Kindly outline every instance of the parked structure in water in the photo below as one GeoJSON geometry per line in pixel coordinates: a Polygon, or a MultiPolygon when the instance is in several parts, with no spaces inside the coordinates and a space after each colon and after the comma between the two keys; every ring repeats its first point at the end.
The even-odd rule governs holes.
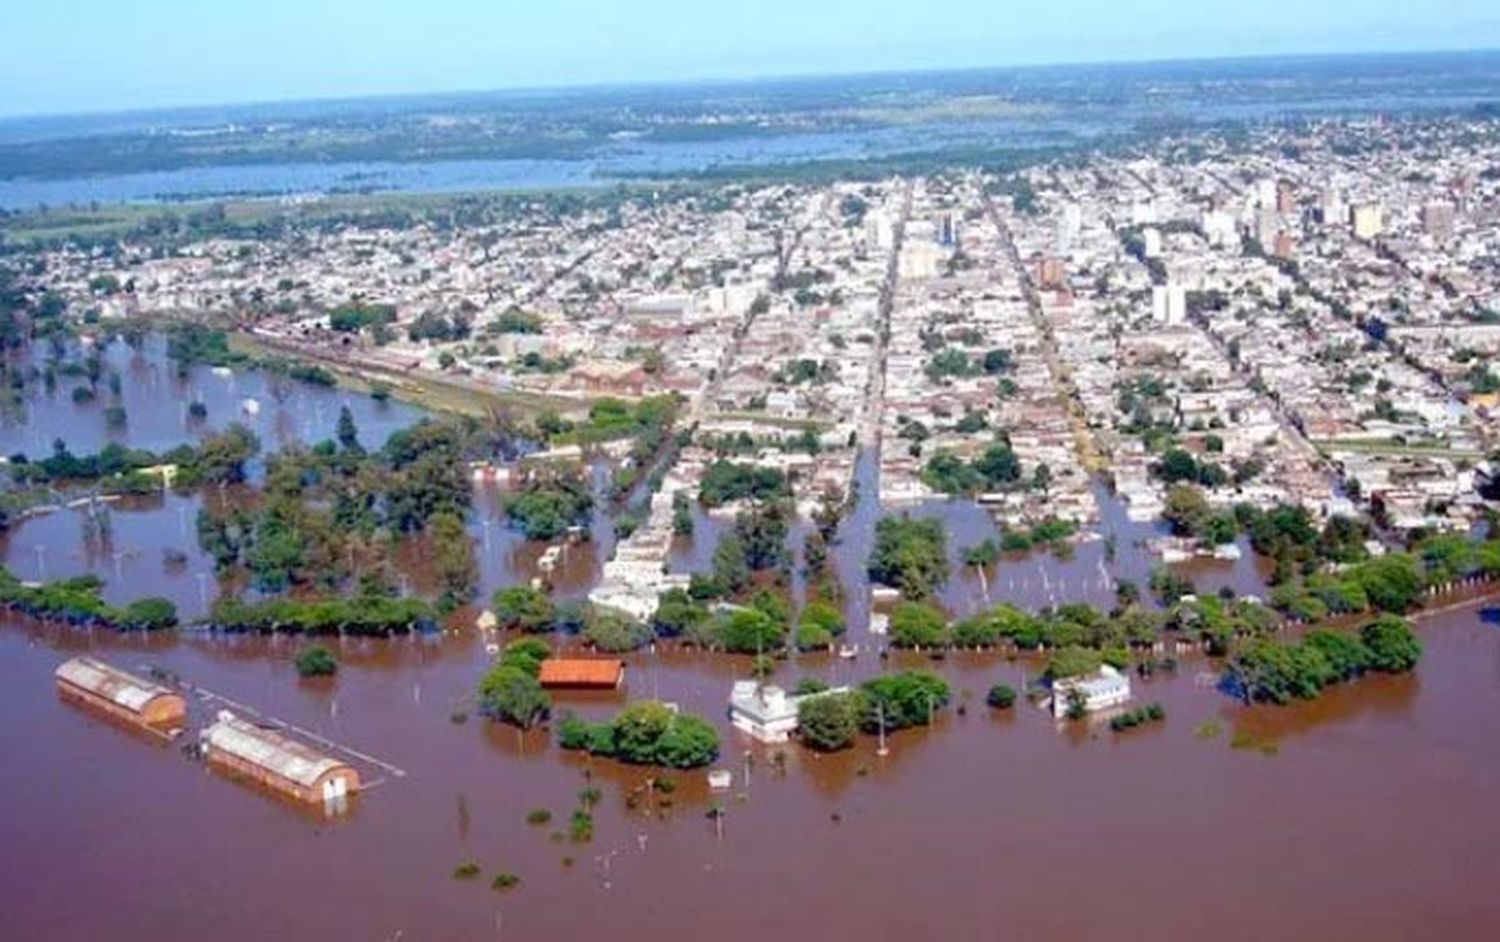
{"type": "Polygon", "coordinates": [[[54,671],[59,693],[65,699],[133,725],[160,732],[180,729],[185,722],[186,704],[184,697],[169,689],[116,668],[93,657],[79,656],[63,663],[54,671]]]}
{"type": "Polygon", "coordinates": [[[249,778],[283,795],[302,802],[323,803],[340,800],[360,789],[360,775],[352,766],[316,751],[275,731],[254,724],[222,710],[213,725],[200,733],[200,744],[208,761],[221,768],[249,778]]]}
{"type": "Polygon", "coordinates": [[[561,658],[553,657],[542,660],[539,678],[542,687],[547,689],[570,690],[607,690],[620,688],[624,680],[625,666],[623,661],[616,659],[592,658],[561,658]]]}
{"type": "Polygon", "coordinates": [[[1104,710],[1127,703],[1131,697],[1131,686],[1129,677],[1112,666],[1105,664],[1096,673],[1085,676],[1055,681],[1052,685],[1051,710],[1055,717],[1066,716],[1075,694],[1080,699],[1083,711],[1090,713],[1104,710]]]}
{"type": "Polygon", "coordinates": [[[734,682],[729,703],[729,713],[732,725],[758,741],[771,744],[788,742],[797,729],[799,720],[798,707],[802,701],[817,697],[848,692],[847,686],[805,695],[790,695],[780,687],[761,684],[753,680],[734,682]]]}

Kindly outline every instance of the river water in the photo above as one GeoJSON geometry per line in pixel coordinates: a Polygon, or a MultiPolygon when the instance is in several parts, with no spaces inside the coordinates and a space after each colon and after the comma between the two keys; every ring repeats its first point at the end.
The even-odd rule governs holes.
{"type": "Polygon", "coordinates": [[[765,166],[813,160],[853,159],[929,151],[939,146],[960,146],[1004,141],[1009,148],[1035,148],[1101,132],[1092,118],[1072,123],[1065,134],[1060,127],[1007,120],[960,122],[859,131],[813,131],[700,142],[635,142],[604,147],[594,156],[576,158],[476,159],[219,164],[158,171],[41,179],[0,179],[0,209],[15,210],[92,204],[173,202],[236,197],[288,197],[315,194],[390,192],[433,193],[552,190],[609,186],[640,176],[691,174],[721,166],[765,166]]]}
{"type": "MultiPolygon", "coordinates": [[[[341,193],[507,191],[602,186],[643,175],[669,177],[733,167],[771,168],[808,162],[949,153],[962,164],[982,163],[984,153],[1058,147],[1085,147],[1156,128],[1356,116],[1458,112],[1495,101],[1500,89],[1500,59],[1492,51],[1431,54],[1260,58],[836,76],[698,85],[505,93],[457,104],[446,96],[418,96],[390,101],[300,102],[117,115],[16,118],[0,122],[0,147],[102,135],[200,131],[232,125],[255,128],[305,122],[382,126],[401,153],[405,123],[474,112],[530,129],[537,113],[548,114],[547,131],[573,127],[586,138],[624,113],[647,119],[736,114],[753,123],[769,117],[777,131],[677,140],[609,134],[568,158],[369,160],[205,163],[202,154],[188,154],[180,167],[156,171],[55,177],[45,171],[0,180],[0,209],[341,193]]],[[[125,149],[141,143],[128,135],[117,145],[125,149]]]]}
{"type": "MultiPolygon", "coordinates": [[[[335,641],[342,667],[336,680],[299,681],[292,667],[296,639],[92,632],[11,620],[0,631],[0,751],[10,759],[0,783],[0,902],[8,938],[432,939],[681,938],[755,939],[813,931],[831,938],[993,937],[1091,939],[1486,939],[1500,931],[1500,900],[1490,890],[1490,856],[1500,836],[1492,801],[1500,776],[1500,634],[1472,608],[1422,622],[1426,656],[1413,676],[1369,679],[1292,708],[1243,708],[1213,687],[1216,665],[1192,654],[1172,673],[1137,682],[1137,702],[1163,702],[1167,722],[1119,736],[1100,726],[1063,728],[1029,703],[996,715],[982,701],[992,683],[1023,687],[1041,662],[990,655],[874,657],[793,656],[774,678],[789,687],[805,675],[848,684],[897,666],[927,666],[946,675],[962,705],[928,729],[895,733],[883,758],[871,739],[836,757],[752,745],[731,732],[723,710],[732,681],[748,675],[749,659],[662,651],[632,655],[625,692],[560,699],[558,705],[601,720],[629,699],[659,696],[712,719],[725,741],[720,765],[736,773],[732,791],[711,796],[702,772],[676,774],[670,799],[641,792],[646,773],[563,753],[541,731],[525,734],[466,715],[489,654],[467,629],[404,639],[335,641]],[[310,814],[211,772],[180,751],[100,721],[55,697],[50,673],[61,660],[85,649],[129,670],[161,667],[219,694],[377,757],[406,774],[363,768],[377,783],[337,819],[310,814]],[[602,790],[593,842],[553,839],[590,784],[602,790]],[[520,875],[521,887],[498,893],[488,883],[501,870],[520,875]],[[454,867],[471,859],[483,867],[479,880],[455,880],[454,867]],[[551,825],[525,822],[535,808],[551,810],[551,825]]],[[[191,534],[197,498],[172,495],[115,506],[112,550],[89,550],[72,511],[23,521],[0,544],[5,564],[24,577],[99,571],[113,600],[167,593],[193,614],[215,590],[191,534]],[[186,567],[164,566],[162,548],[188,550],[186,567]]],[[[1112,563],[1097,539],[1061,561],[1038,555],[1004,560],[990,583],[992,598],[1038,607],[1053,593],[1107,604],[1117,575],[1144,582],[1150,563],[1135,542],[1155,532],[1129,523],[1103,492],[1104,523],[1120,550],[1112,563]]],[[[237,374],[208,421],[222,421],[245,395],[268,400],[257,421],[315,438],[329,434],[340,403],[349,403],[369,445],[416,413],[337,390],[292,386],[279,401],[260,374],[237,374]]],[[[486,590],[531,576],[539,550],[503,527],[495,494],[480,492],[472,522],[486,590]]],[[[29,403],[31,423],[4,426],[3,451],[31,448],[36,421],[81,453],[105,437],[63,392],[29,403]]],[[[867,644],[862,563],[877,512],[869,484],[833,560],[851,594],[852,640],[867,644]]],[[[194,437],[175,400],[130,391],[130,441],[160,447],[194,437]]],[[[610,544],[603,521],[561,577],[565,596],[586,593],[610,544]]],[[[956,503],[916,509],[948,519],[954,553],[994,530],[978,509],[956,503]]],[[[1193,567],[1202,587],[1258,588],[1254,562],[1193,567]]],[[[673,557],[684,566],[707,566],[717,524],[705,518],[673,557]]],[[[957,572],[942,601],[958,615],[981,605],[978,579],[957,572]]],[[[149,345],[140,382],[176,387],[149,345]]],[[[207,398],[225,378],[197,371],[186,381],[207,398]]],[[[421,588],[419,548],[402,565],[421,588]]],[[[195,724],[210,718],[214,704],[192,702],[195,724]]]]}

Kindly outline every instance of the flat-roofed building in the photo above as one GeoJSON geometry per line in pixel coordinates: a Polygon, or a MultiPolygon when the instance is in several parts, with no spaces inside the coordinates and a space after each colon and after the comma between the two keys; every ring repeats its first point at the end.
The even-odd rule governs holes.
{"type": "Polygon", "coordinates": [[[1354,207],[1351,211],[1351,224],[1354,237],[1361,240],[1370,241],[1379,237],[1384,231],[1383,209],[1377,204],[1364,204],[1354,207]]]}
{"type": "Polygon", "coordinates": [[[1066,715],[1072,701],[1076,698],[1081,702],[1083,710],[1090,713],[1108,709],[1127,703],[1131,697],[1131,687],[1129,677],[1110,665],[1102,665],[1095,673],[1085,676],[1056,681],[1052,685],[1051,709],[1055,717],[1062,717],[1066,715]]]}
{"type": "Polygon", "coordinates": [[[783,743],[789,741],[798,727],[799,704],[808,699],[847,692],[848,688],[842,687],[805,695],[790,695],[778,686],[763,686],[755,681],[735,681],[730,697],[729,710],[732,725],[762,743],[783,743]]]}

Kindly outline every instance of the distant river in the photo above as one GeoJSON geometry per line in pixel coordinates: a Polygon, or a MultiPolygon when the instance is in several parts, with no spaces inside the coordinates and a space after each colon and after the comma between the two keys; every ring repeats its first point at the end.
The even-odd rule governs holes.
{"type": "Polygon", "coordinates": [[[621,141],[590,157],[571,159],[497,159],[217,165],[167,171],[52,179],[0,180],[0,208],[11,210],[91,204],[161,202],[244,197],[277,197],[348,192],[412,192],[521,191],[614,185],[623,177],[645,173],[688,173],[726,165],[769,165],[810,160],[855,159],[976,144],[1016,147],[1037,147],[1106,130],[1091,122],[1071,121],[1066,131],[1055,122],[995,120],[848,131],[828,131],[688,142],[621,141]]]}
{"type": "MultiPolygon", "coordinates": [[[[919,88],[929,94],[930,111],[893,109],[888,120],[912,119],[911,123],[849,127],[850,113],[844,126],[805,131],[685,141],[625,139],[610,141],[588,156],[565,159],[495,159],[215,165],[164,171],[50,179],[0,179],[0,210],[99,203],[139,203],[360,192],[413,192],[516,191],[605,186],[639,174],[686,174],[726,166],[764,166],[938,152],[982,158],[992,151],[1089,144],[1131,134],[1147,123],[1160,127],[1218,122],[1261,122],[1280,119],[1465,110],[1500,100],[1500,55],[1475,53],[1446,56],[1267,60],[1045,69],[1002,73],[985,83],[964,73],[910,76],[896,83],[906,100],[919,88]],[[941,107],[980,92],[998,94],[1027,106],[1014,114],[956,115],[941,107]]],[[[848,79],[813,82],[827,94],[849,94],[848,79]]],[[[6,140],[6,122],[0,122],[0,144],[6,140]]]]}

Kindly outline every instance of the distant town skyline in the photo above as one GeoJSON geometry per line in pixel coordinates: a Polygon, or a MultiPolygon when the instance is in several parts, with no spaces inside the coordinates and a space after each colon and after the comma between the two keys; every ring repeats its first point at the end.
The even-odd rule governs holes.
{"type": "Polygon", "coordinates": [[[25,1],[7,12],[7,39],[0,60],[0,116],[98,112],[274,101],[604,84],[653,83],[890,71],[1257,56],[1469,50],[1500,47],[1500,11],[1483,0],[1439,0],[1417,7],[1388,0],[1211,4],[1150,0],[1125,5],[1099,0],[1057,0],[998,9],[979,0],[957,0],[940,8],[888,0],[690,4],[677,0],[564,0],[515,10],[473,0],[440,0],[418,5],[372,0],[356,5],[339,0],[233,0],[207,5],[178,0],[145,0],[125,7],[102,0],[25,1]]]}

